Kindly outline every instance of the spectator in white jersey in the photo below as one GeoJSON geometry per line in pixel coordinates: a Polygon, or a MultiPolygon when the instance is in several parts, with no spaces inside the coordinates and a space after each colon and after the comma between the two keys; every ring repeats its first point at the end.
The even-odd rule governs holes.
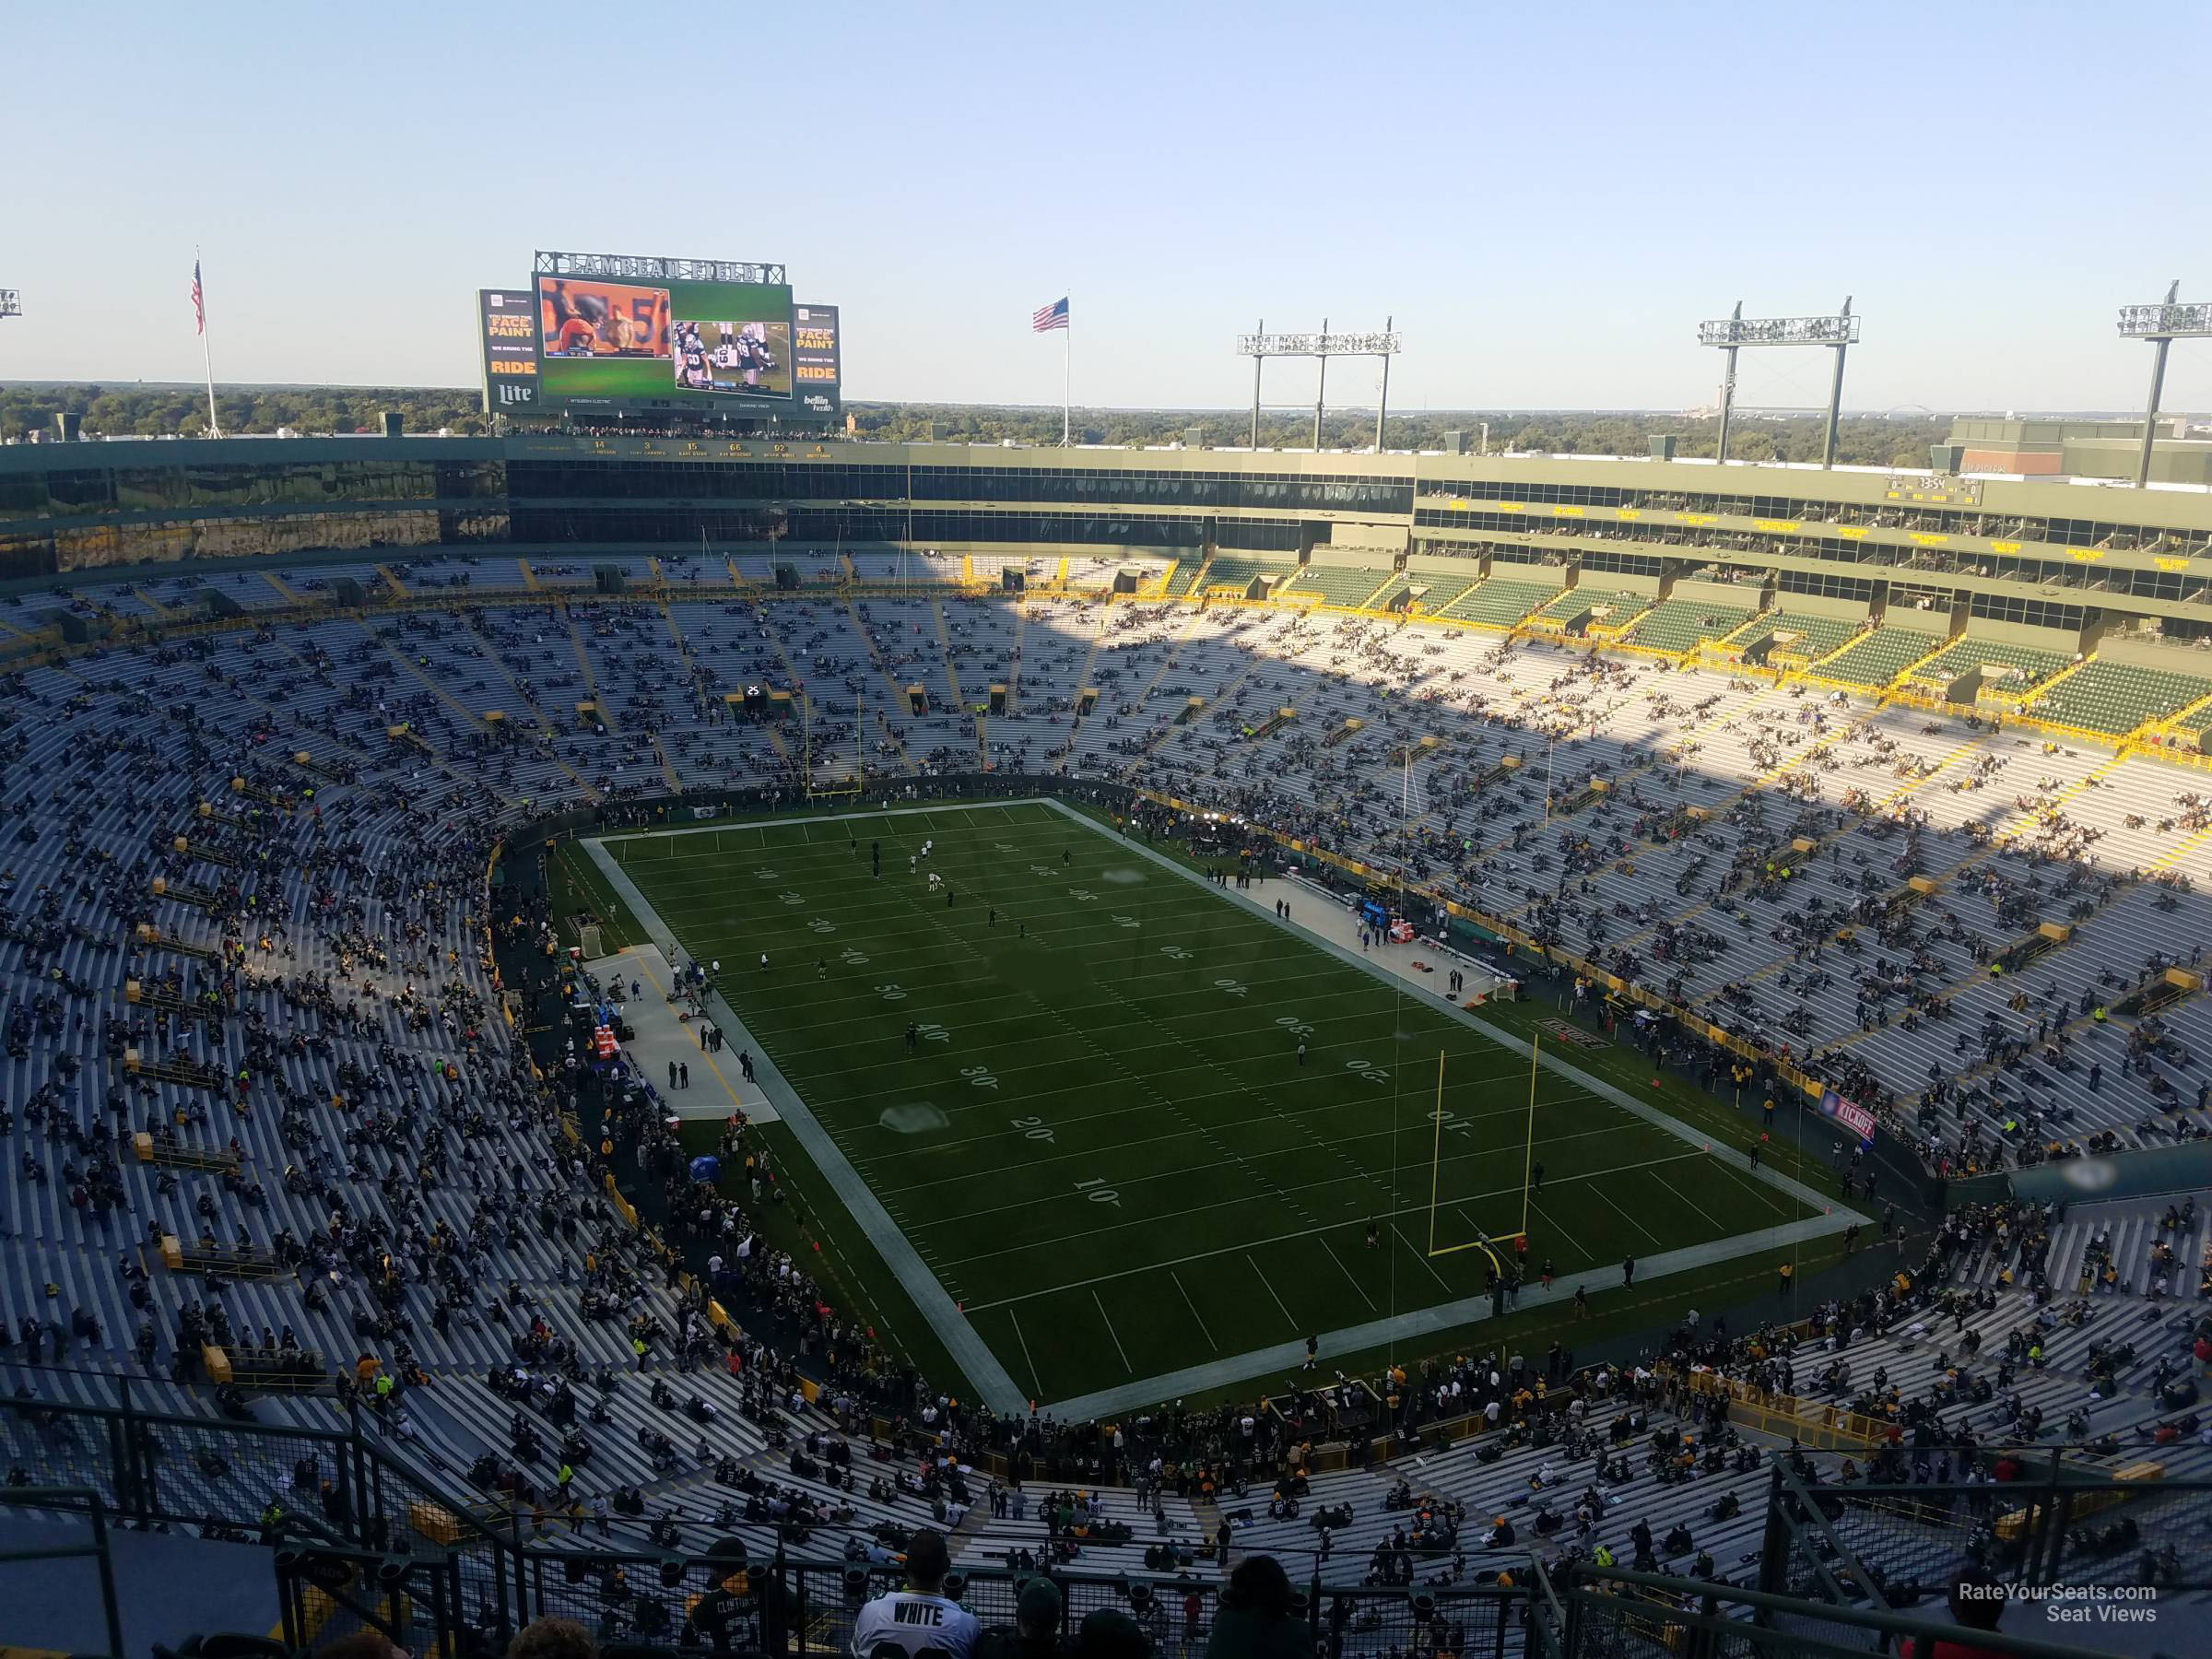
{"type": "Polygon", "coordinates": [[[905,1554],[906,1590],[888,1593],[865,1603],[855,1620],[851,1649],[856,1659],[968,1659],[978,1634],[978,1622],[971,1614],[940,1593],[950,1561],[945,1536],[936,1530],[925,1528],[912,1535],[905,1554]]]}

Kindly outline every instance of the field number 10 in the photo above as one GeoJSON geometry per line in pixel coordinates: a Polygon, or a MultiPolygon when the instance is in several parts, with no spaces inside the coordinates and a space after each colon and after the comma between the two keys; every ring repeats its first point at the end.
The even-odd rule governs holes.
{"type": "Polygon", "coordinates": [[[1090,1202],[1120,1206],[1120,1195],[1116,1190],[1106,1187],[1100,1179],[1093,1178],[1074,1182],[1076,1190],[1083,1194],[1090,1202]]]}

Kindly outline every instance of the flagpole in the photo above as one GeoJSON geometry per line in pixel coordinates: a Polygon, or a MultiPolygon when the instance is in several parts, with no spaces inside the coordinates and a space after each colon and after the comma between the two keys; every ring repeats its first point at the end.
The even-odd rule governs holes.
{"type": "Polygon", "coordinates": [[[210,437],[220,439],[220,432],[212,372],[211,346],[206,324],[204,281],[201,273],[201,250],[195,245],[195,283],[199,286],[200,298],[198,320],[200,336],[202,340],[208,407],[210,437]]]}
{"type": "Polygon", "coordinates": [[[1070,389],[1072,382],[1072,301],[1065,299],[1063,302],[1068,305],[1067,319],[1063,327],[1064,338],[1064,417],[1063,447],[1070,447],[1070,389]]]}

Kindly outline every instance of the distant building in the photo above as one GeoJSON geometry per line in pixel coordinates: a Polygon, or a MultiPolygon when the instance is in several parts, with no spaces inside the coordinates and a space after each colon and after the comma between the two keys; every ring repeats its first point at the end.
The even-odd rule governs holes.
{"type": "MultiPolygon", "coordinates": [[[[2134,478],[2144,429],[2141,420],[2098,421],[2049,418],[1955,418],[1947,447],[1955,458],[1946,470],[2050,477],[2134,478]]],[[[2188,438],[2190,421],[2184,417],[2161,417],[2154,444],[2150,477],[2153,482],[2212,486],[2212,441],[2188,438]]]]}

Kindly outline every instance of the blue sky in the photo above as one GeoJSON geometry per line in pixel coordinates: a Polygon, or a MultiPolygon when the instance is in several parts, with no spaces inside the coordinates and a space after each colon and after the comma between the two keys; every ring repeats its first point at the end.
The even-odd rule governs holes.
{"type": "MultiPolygon", "coordinates": [[[[524,282],[535,247],[785,261],[801,299],[842,305],[848,397],[1056,403],[1061,347],[1027,330],[1035,306],[1070,291],[1078,403],[1233,407],[1250,396],[1232,336],[1249,327],[1373,326],[1394,314],[1406,342],[1392,388],[1396,407],[1689,406],[1710,401],[1718,364],[1691,342],[1700,317],[1830,310],[1849,292],[1867,322],[1846,394],[1852,407],[2105,407],[2139,402],[2147,352],[2114,338],[2113,311],[2183,278],[2184,297],[2212,297],[2212,212],[2200,169],[2203,82],[2212,6],[2164,0],[2112,10],[2030,3],[1949,6],[994,6],[275,5],[16,6],[0,76],[13,153],[0,187],[0,285],[22,289],[26,316],[0,325],[0,379],[194,379],[200,364],[186,294],[195,241],[203,246],[218,379],[473,384],[472,291],[524,282]]],[[[1752,405],[1812,405],[1825,399],[1825,353],[1747,353],[1740,396],[1752,405]]],[[[2168,406],[2212,407],[2212,347],[2178,348],[2168,406]]],[[[1347,363],[1331,375],[1332,402],[1372,402],[1371,371],[1347,363]]],[[[1311,370],[1272,372],[1270,402],[1311,398],[1311,370]]]]}

